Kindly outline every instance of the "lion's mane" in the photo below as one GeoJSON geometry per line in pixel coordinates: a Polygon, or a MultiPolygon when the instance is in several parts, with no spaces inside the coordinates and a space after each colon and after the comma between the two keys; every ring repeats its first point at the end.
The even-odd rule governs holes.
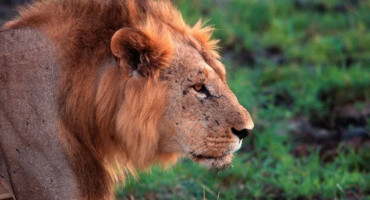
{"type": "MultiPolygon", "coordinates": [[[[61,70],[58,95],[59,117],[59,134],[68,153],[83,195],[89,199],[100,199],[99,194],[111,192],[113,187],[114,180],[123,179],[126,173],[135,174],[135,169],[144,169],[155,163],[167,165],[175,162],[178,156],[174,153],[162,153],[158,151],[158,121],[166,106],[165,84],[158,81],[158,73],[148,77],[128,79],[118,67],[111,51],[111,39],[117,30],[124,27],[131,27],[141,31],[155,43],[149,44],[154,51],[153,58],[157,59],[157,68],[165,67],[171,60],[174,49],[172,41],[174,37],[180,37],[202,52],[207,61],[207,54],[217,58],[216,47],[217,41],[211,40],[212,28],[203,26],[200,21],[192,27],[188,26],[183,20],[180,13],[173,7],[169,1],[100,0],[46,0],[36,2],[21,9],[20,17],[6,24],[3,29],[10,29],[28,27],[40,30],[52,40],[57,47],[57,57],[61,70]]],[[[216,72],[224,79],[224,69],[215,67],[216,72]]]]}

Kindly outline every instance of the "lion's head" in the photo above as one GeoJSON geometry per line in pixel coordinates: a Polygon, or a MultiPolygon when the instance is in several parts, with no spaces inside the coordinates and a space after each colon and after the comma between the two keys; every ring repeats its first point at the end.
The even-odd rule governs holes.
{"type": "MultiPolygon", "coordinates": [[[[126,135],[129,122],[132,127],[134,119],[141,121],[137,126],[150,127],[155,133],[143,136],[134,136],[135,140],[141,140],[140,144],[145,146],[142,150],[129,144],[133,150],[148,155],[148,149],[151,155],[156,152],[160,155],[165,154],[185,154],[193,160],[211,168],[222,168],[230,164],[233,153],[240,148],[243,139],[249,135],[254,125],[249,113],[244,107],[240,105],[237,99],[226,83],[225,68],[219,60],[219,57],[215,50],[217,41],[210,40],[212,31],[211,27],[202,27],[201,21],[191,28],[185,26],[179,27],[168,26],[165,20],[160,23],[147,19],[144,24],[135,27],[124,28],[116,32],[112,38],[111,48],[118,61],[121,68],[127,78],[124,83],[125,89],[122,94],[127,100],[127,106],[123,103],[117,119],[118,123],[118,131],[126,135]],[[132,112],[140,113],[137,118],[133,117],[132,112]],[[154,143],[144,142],[145,139],[158,142],[154,143]],[[128,108],[130,115],[126,115],[128,108]],[[145,104],[139,102],[144,100],[145,104]],[[132,93],[137,94],[131,97],[132,93]]],[[[139,132],[143,131],[130,127],[130,132],[139,132]]],[[[173,20],[175,15],[171,14],[173,20]]]]}
{"type": "Polygon", "coordinates": [[[163,150],[169,151],[173,148],[187,154],[191,159],[208,167],[217,168],[221,168],[229,164],[233,153],[240,148],[243,138],[247,137],[253,128],[253,122],[247,110],[238,103],[237,99],[226,83],[223,71],[224,69],[221,63],[215,58],[203,55],[191,45],[184,43],[177,43],[174,58],[168,67],[163,70],[163,76],[167,78],[168,85],[167,90],[169,94],[165,111],[160,123],[161,127],[160,132],[161,136],[160,140],[164,143],[171,141],[170,147],[164,147],[163,150]]]}

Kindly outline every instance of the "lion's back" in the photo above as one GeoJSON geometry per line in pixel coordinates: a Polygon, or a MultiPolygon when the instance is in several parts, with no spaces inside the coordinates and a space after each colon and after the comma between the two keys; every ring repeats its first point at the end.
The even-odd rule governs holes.
{"type": "Polygon", "coordinates": [[[50,41],[38,31],[27,29],[15,29],[0,32],[0,145],[4,158],[0,158],[0,160],[4,159],[7,165],[8,174],[13,183],[13,189],[16,194],[28,194],[28,197],[16,197],[19,199],[45,199],[57,197],[61,199],[71,199],[71,194],[61,194],[62,191],[72,191],[61,189],[64,187],[74,187],[71,183],[71,172],[64,156],[58,136],[57,123],[57,87],[59,75],[59,70],[55,55],[55,49],[50,41]],[[40,188],[32,188],[33,184],[47,188],[55,188],[55,193],[51,194],[42,193],[42,191],[51,191],[40,188]]]}

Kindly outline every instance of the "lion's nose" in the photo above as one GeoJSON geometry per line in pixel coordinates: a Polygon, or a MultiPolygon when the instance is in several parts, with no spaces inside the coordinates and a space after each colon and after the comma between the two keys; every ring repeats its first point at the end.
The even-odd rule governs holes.
{"type": "Polygon", "coordinates": [[[240,130],[240,131],[234,128],[231,128],[233,134],[234,134],[239,137],[240,140],[244,139],[246,137],[250,134],[252,130],[250,129],[244,129],[240,130]]]}

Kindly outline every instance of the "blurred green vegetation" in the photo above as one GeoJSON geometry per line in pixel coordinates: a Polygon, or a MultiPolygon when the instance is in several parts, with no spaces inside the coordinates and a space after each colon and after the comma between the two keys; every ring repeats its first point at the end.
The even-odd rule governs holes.
{"type": "Polygon", "coordinates": [[[369,49],[370,39],[369,29],[370,23],[370,0],[353,0],[349,1],[331,0],[281,0],[277,1],[259,0],[230,0],[226,1],[198,0],[192,1],[178,0],[177,3],[187,21],[192,24],[201,17],[209,20],[209,24],[213,24],[217,30],[214,37],[222,40],[222,46],[228,49],[232,49],[235,53],[246,52],[257,54],[264,54],[255,61],[259,64],[265,64],[270,60],[265,58],[266,54],[280,53],[289,64],[306,65],[336,65],[341,66],[353,61],[369,65],[370,59],[370,53],[369,49]],[[265,52],[270,51],[275,49],[275,52],[265,52]]]}
{"type": "MultiPolygon", "coordinates": [[[[290,132],[289,121],[303,116],[313,123],[329,129],[335,128],[328,124],[335,108],[348,105],[355,105],[359,110],[370,103],[370,0],[281,0],[277,1],[261,0],[230,0],[226,1],[198,0],[174,0],[181,12],[188,23],[193,24],[200,18],[208,20],[207,24],[213,25],[216,29],[214,37],[221,40],[221,51],[228,69],[228,83],[237,96],[241,104],[249,110],[255,122],[256,126],[253,134],[245,140],[242,148],[235,156],[232,167],[222,172],[213,172],[186,159],[168,170],[163,170],[156,166],[150,173],[142,173],[138,181],[130,179],[126,185],[117,189],[117,199],[204,199],[300,199],[370,199],[370,146],[368,142],[356,149],[347,142],[337,142],[336,155],[329,161],[324,160],[321,154],[325,146],[312,144],[307,146],[308,156],[297,156],[293,153],[300,144],[290,132]]],[[[369,117],[367,117],[367,132],[369,133],[369,117]]]]}

